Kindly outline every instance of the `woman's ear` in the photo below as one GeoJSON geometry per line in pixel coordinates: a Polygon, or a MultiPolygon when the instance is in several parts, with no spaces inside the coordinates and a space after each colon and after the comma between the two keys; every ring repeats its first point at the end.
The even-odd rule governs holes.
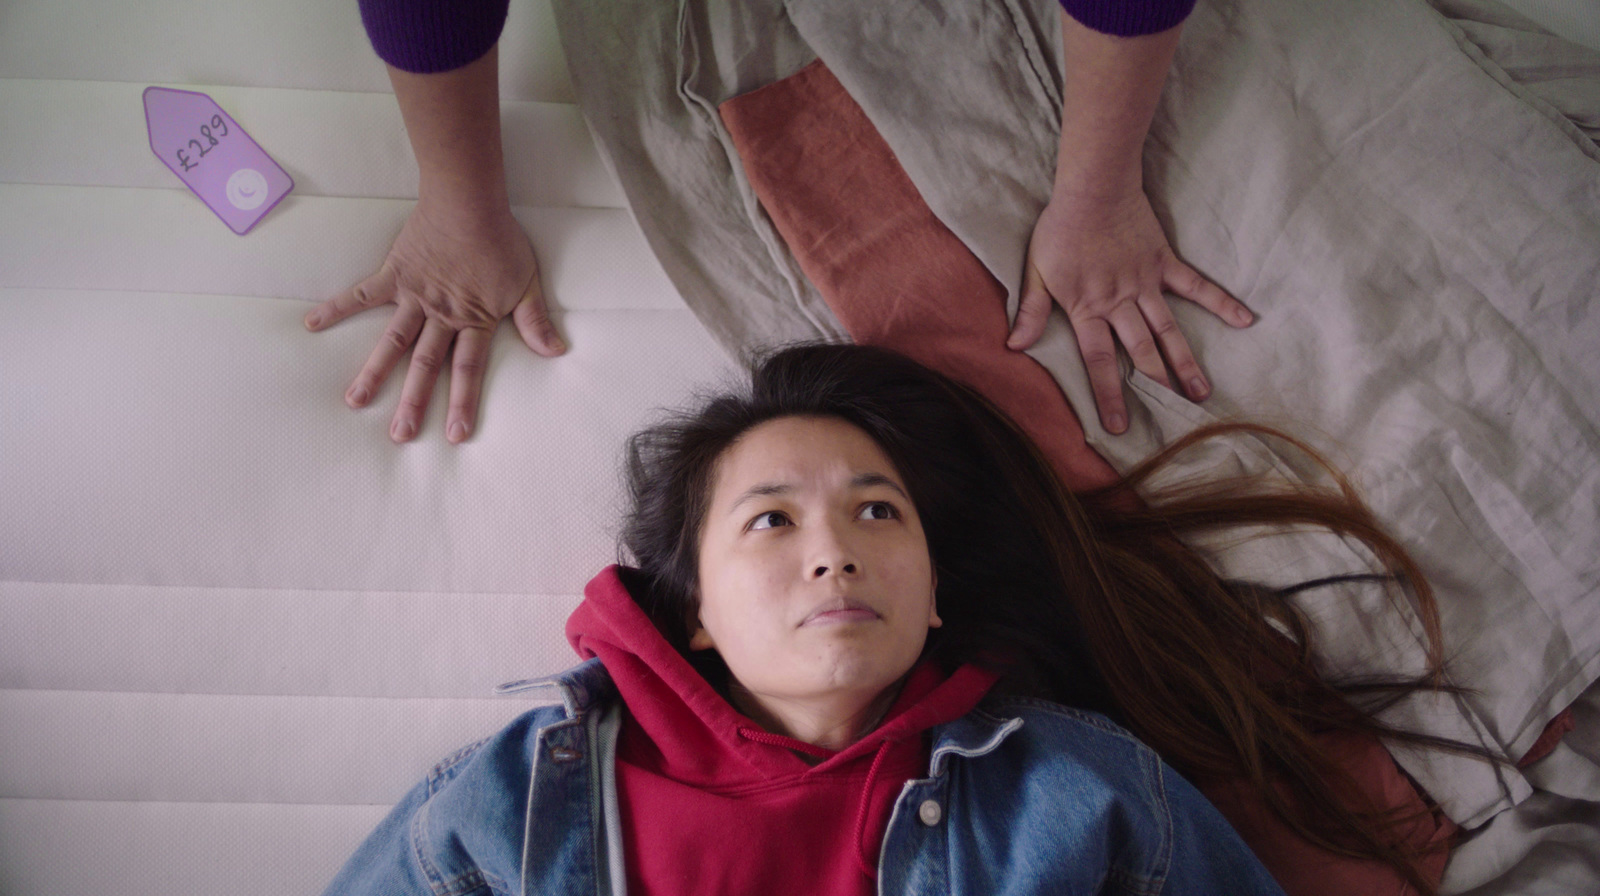
{"type": "Polygon", "coordinates": [[[686,626],[690,633],[688,644],[689,650],[696,651],[715,648],[714,640],[704,627],[699,612],[701,605],[701,597],[698,583],[691,592],[692,601],[686,608],[685,620],[686,626]]]}
{"type": "Polygon", "coordinates": [[[937,575],[934,571],[933,576],[932,593],[930,597],[929,628],[937,628],[942,626],[942,621],[938,615],[937,610],[937,575]]]}

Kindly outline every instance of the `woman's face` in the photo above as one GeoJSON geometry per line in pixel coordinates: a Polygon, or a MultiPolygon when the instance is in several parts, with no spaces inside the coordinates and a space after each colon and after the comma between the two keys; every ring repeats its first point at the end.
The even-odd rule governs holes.
{"type": "Polygon", "coordinates": [[[934,606],[934,576],[925,535],[900,475],[878,445],[860,429],[832,417],[784,417],[753,428],[719,457],[699,547],[699,619],[689,646],[717,649],[738,682],[756,698],[786,701],[845,695],[875,697],[908,672],[921,653],[929,628],[940,625],[934,606]]]}

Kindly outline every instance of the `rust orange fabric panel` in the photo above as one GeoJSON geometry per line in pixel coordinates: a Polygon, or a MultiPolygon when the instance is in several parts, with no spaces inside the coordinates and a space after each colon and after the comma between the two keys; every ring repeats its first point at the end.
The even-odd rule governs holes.
{"type": "Polygon", "coordinates": [[[1010,415],[1045,453],[1068,488],[1082,490],[1114,483],[1116,472],[1087,443],[1077,417],[1051,374],[1029,356],[1006,349],[1005,291],[972,252],[934,215],[864,113],[820,60],[787,79],[723,103],[719,110],[759,199],[801,267],[856,342],[890,348],[976,388],[1010,415]]]}
{"type": "MultiPolygon", "coordinates": [[[[1214,804],[1256,854],[1288,896],[1345,896],[1362,893],[1377,896],[1416,896],[1417,891],[1385,864],[1342,856],[1312,845],[1281,821],[1244,778],[1196,782],[1203,794],[1214,804]]],[[[1342,732],[1318,734],[1322,746],[1333,754],[1352,787],[1397,814],[1396,836],[1419,854],[1419,869],[1436,886],[1440,881],[1459,827],[1441,813],[1428,808],[1416,788],[1375,736],[1342,732]]]]}

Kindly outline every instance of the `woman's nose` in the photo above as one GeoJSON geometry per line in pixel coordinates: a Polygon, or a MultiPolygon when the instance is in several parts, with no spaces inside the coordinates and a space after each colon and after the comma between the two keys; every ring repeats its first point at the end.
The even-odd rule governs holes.
{"type": "Polygon", "coordinates": [[[837,569],[841,574],[850,575],[856,574],[858,570],[856,564],[852,562],[843,562],[831,567],[827,565],[818,565],[813,569],[812,574],[814,578],[819,578],[829,573],[830,570],[837,569]]]}
{"type": "Polygon", "coordinates": [[[830,574],[852,576],[859,573],[860,565],[846,539],[840,537],[840,534],[828,529],[821,533],[812,555],[810,566],[810,576],[816,580],[830,574]]]}

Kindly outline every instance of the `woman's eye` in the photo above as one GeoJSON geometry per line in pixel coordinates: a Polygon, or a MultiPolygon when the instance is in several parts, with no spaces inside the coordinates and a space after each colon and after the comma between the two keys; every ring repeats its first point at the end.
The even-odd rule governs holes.
{"type": "Polygon", "coordinates": [[[770,511],[757,516],[748,527],[753,530],[772,528],[789,524],[788,518],[782,512],[770,511]]]}
{"type": "Polygon", "coordinates": [[[859,519],[880,520],[896,518],[898,514],[893,506],[887,502],[880,501],[867,503],[862,509],[858,517],[859,519]]]}

